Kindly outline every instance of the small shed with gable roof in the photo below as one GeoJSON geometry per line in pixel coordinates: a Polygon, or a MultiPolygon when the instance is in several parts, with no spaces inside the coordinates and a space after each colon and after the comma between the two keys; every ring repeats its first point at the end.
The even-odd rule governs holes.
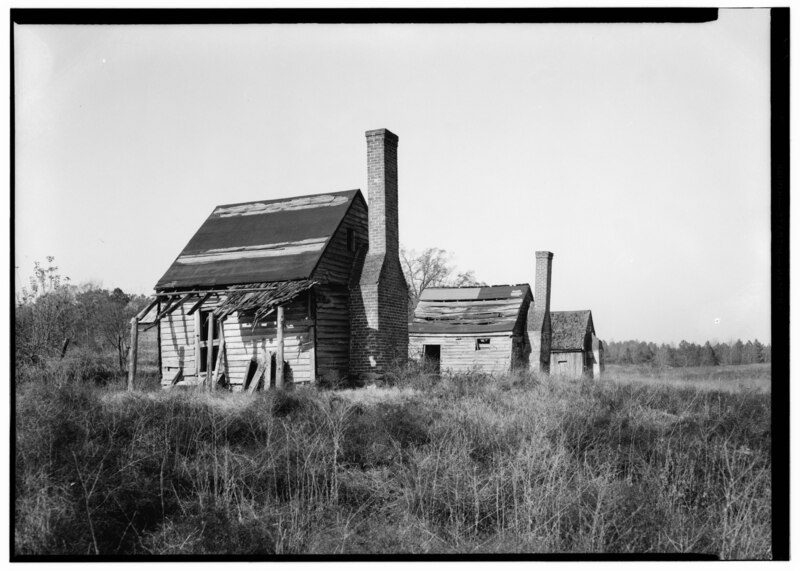
{"type": "Polygon", "coordinates": [[[551,336],[550,373],[556,375],[578,377],[585,375],[598,378],[604,367],[603,345],[596,335],[591,310],[581,310],[577,311],[550,311],[551,336]]]}

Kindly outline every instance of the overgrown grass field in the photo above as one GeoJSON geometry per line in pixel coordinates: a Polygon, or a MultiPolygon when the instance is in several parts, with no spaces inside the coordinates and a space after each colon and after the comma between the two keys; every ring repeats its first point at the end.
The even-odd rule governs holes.
{"type": "Polygon", "coordinates": [[[46,368],[18,370],[16,401],[15,555],[436,553],[671,552],[713,554],[726,559],[769,559],[771,555],[771,484],[769,367],[731,370],[718,379],[711,370],[682,377],[673,371],[648,378],[643,371],[612,369],[603,381],[536,378],[526,375],[493,378],[478,373],[437,379],[410,371],[396,377],[394,386],[328,391],[305,388],[254,395],[159,390],[153,367],[143,364],[145,388],[132,394],[123,392],[124,380],[98,358],[76,355],[46,368]]]}

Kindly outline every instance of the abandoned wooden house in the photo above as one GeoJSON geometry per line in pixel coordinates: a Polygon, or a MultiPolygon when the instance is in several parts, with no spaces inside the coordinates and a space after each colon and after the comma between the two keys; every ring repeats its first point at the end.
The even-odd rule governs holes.
{"type": "Polygon", "coordinates": [[[509,370],[513,366],[520,366],[527,357],[525,350],[525,327],[527,311],[532,298],[529,284],[481,287],[426,288],[422,293],[409,326],[409,347],[412,357],[424,359],[434,372],[446,371],[461,372],[476,368],[491,372],[498,373],[509,370]]]}
{"type": "MultiPolygon", "coordinates": [[[[158,346],[162,385],[202,384],[210,388],[223,385],[235,390],[290,382],[307,383],[322,378],[378,375],[408,355],[407,288],[399,261],[397,156],[398,136],[385,129],[367,131],[368,206],[359,190],[348,191],[217,206],[156,285],[156,317],[150,327],[158,327],[158,346]]],[[[132,323],[132,337],[138,330],[138,323],[132,323]]]]}
{"type": "Polygon", "coordinates": [[[549,302],[550,275],[553,254],[549,252],[536,252],[535,297],[528,284],[481,287],[427,288],[422,292],[409,326],[409,349],[411,358],[422,359],[435,371],[463,372],[476,368],[491,373],[502,373],[514,368],[530,368],[537,371],[546,371],[549,357],[549,302]]]}
{"type": "Polygon", "coordinates": [[[473,368],[492,373],[502,373],[515,368],[529,369],[536,372],[579,376],[585,373],[598,377],[603,367],[602,344],[595,334],[591,312],[550,312],[550,297],[553,253],[539,250],[536,254],[535,282],[533,296],[529,285],[453,288],[428,288],[423,291],[409,325],[409,350],[411,359],[424,360],[433,371],[463,372],[473,368]]]}
{"type": "Polygon", "coordinates": [[[551,373],[571,377],[579,377],[585,375],[590,377],[599,378],[604,368],[603,344],[596,336],[591,310],[580,311],[550,311],[552,333],[550,361],[551,365],[551,373]]]}

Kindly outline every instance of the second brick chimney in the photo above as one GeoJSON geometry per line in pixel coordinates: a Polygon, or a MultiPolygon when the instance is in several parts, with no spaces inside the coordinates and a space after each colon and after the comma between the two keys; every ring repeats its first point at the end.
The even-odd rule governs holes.
{"type": "Polygon", "coordinates": [[[551,274],[553,253],[546,251],[536,251],[536,269],[534,293],[534,300],[529,309],[527,324],[528,337],[531,345],[530,368],[533,372],[548,374],[550,366],[551,334],[550,307],[551,274]]]}
{"type": "Polygon", "coordinates": [[[379,375],[391,367],[405,362],[408,352],[407,287],[399,260],[398,184],[397,154],[398,136],[386,129],[366,131],[368,171],[368,210],[369,244],[364,259],[359,282],[351,293],[351,365],[350,372],[352,376],[379,375]]]}

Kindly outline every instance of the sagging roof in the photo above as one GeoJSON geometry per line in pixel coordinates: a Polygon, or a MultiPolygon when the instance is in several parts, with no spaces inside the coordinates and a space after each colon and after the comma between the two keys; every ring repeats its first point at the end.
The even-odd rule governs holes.
{"type": "Polygon", "coordinates": [[[532,298],[531,290],[528,284],[480,287],[442,288],[428,288],[422,292],[409,327],[409,334],[476,333],[491,333],[510,332],[514,329],[526,300],[530,302],[532,298]]]}
{"type": "Polygon", "coordinates": [[[579,351],[587,349],[586,344],[586,336],[587,332],[594,333],[592,319],[590,310],[582,310],[578,311],[550,311],[552,337],[551,340],[551,351],[579,351]]]}
{"type": "Polygon", "coordinates": [[[240,286],[230,286],[226,299],[213,311],[216,317],[222,319],[234,311],[242,312],[249,311],[254,311],[256,321],[262,316],[270,313],[275,307],[289,302],[318,283],[313,280],[297,280],[293,281],[275,282],[256,284],[247,284],[240,286]],[[262,289],[253,291],[256,287],[262,289]]]}
{"type": "Polygon", "coordinates": [[[191,287],[202,287],[259,282],[287,281],[310,278],[328,243],[355,199],[363,200],[359,189],[339,192],[217,206],[205,221],[157,284],[156,289],[191,287]]]}
{"type": "Polygon", "coordinates": [[[162,319],[182,307],[191,306],[186,315],[191,315],[201,307],[206,300],[212,297],[223,299],[213,311],[215,318],[223,319],[233,312],[254,311],[256,321],[262,316],[271,313],[273,309],[279,305],[286,304],[318,283],[316,280],[304,279],[302,280],[241,284],[194,291],[178,291],[158,293],[155,299],[136,316],[137,321],[153,327],[162,319]],[[159,313],[157,304],[159,299],[163,304],[159,313]]]}

